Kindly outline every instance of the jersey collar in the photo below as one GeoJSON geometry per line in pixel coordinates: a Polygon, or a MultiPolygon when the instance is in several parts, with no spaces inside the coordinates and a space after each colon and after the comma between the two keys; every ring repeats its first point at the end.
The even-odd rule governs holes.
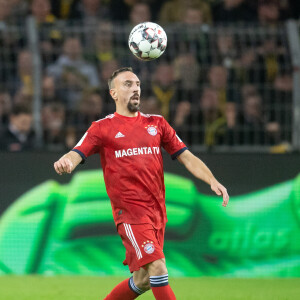
{"type": "Polygon", "coordinates": [[[116,112],[114,112],[114,115],[118,118],[125,120],[127,122],[133,122],[137,121],[140,117],[140,112],[137,113],[139,114],[135,117],[129,117],[121,115],[116,112]]]}

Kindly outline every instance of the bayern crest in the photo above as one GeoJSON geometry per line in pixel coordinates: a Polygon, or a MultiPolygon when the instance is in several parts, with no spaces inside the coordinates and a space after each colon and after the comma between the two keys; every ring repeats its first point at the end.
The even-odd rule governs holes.
{"type": "Polygon", "coordinates": [[[152,254],[155,250],[155,246],[151,243],[146,243],[148,244],[144,245],[144,251],[148,254],[152,254]]]}
{"type": "Polygon", "coordinates": [[[146,127],[149,134],[153,136],[157,135],[157,131],[156,126],[153,126],[149,125],[151,126],[146,127]]]}

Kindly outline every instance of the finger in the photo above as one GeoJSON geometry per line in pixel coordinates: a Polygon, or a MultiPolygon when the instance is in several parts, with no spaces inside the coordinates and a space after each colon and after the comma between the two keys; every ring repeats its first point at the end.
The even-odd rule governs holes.
{"type": "Polygon", "coordinates": [[[62,174],[59,169],[58,166],[57,162],[54,163],[54,168],[57,174],[62,175],[62,174]]]}
{"type": "Polygon", "coordinates": [[[66,166],[64,162],[65,161],[59,160],[57,163],[58,169],[62,174],[66,172],[66,166]]]}
{"type": "Polygon", "coordinates": [[[68,171],[68,164],[66,160],[62,160],[61,163],[62,168],[63,172],[63,173],[67,173],[68,171]]]}
{"type": "Polygon", "coordinates": [[[222,204],[224,207],[227,206],[227,205],[229,201],[229,196],[227,192],[227,190],[225,190],[223,194],[223,204],[222,204]]]}

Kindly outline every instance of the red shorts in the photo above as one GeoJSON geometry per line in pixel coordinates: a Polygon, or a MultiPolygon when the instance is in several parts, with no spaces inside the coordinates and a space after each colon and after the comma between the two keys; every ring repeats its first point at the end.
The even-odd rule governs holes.
{"type": "Polygon", "coordinates": [[[124,265],[128,265],[130,272],[138,271],[142,267],[147,264],[154,261],[165,257],[163,252],[164,234],[165,229],[164,227],[158,230],[154,228],[151,224],[140,224],[132,225],[123,223],[118,225],[117,229],[119,234],[126,249],[126,258],[123,263],[124,265]]]}

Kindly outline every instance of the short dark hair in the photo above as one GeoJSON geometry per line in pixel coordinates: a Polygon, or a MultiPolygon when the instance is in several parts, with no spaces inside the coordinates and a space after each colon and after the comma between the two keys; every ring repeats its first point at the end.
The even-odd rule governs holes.
{"type": "Polygon", "coordinates": [[[24,104],[18,104],[14,105],[11,111],[11,114],[16,116],[17,115],[24,114],[31,115],[32,113],[32,111],[30,107],[24,104]]]}
{"type": "Polygon", "coordinates": [[[124,67],[120,68],[113,72],[109,79],[108,78],[108,83],[109,89],[113,88],[113,81],[120,73],[124,72],[128,72],[128,71],[133,73],[133,69],[130,67],[124,67]]]}

